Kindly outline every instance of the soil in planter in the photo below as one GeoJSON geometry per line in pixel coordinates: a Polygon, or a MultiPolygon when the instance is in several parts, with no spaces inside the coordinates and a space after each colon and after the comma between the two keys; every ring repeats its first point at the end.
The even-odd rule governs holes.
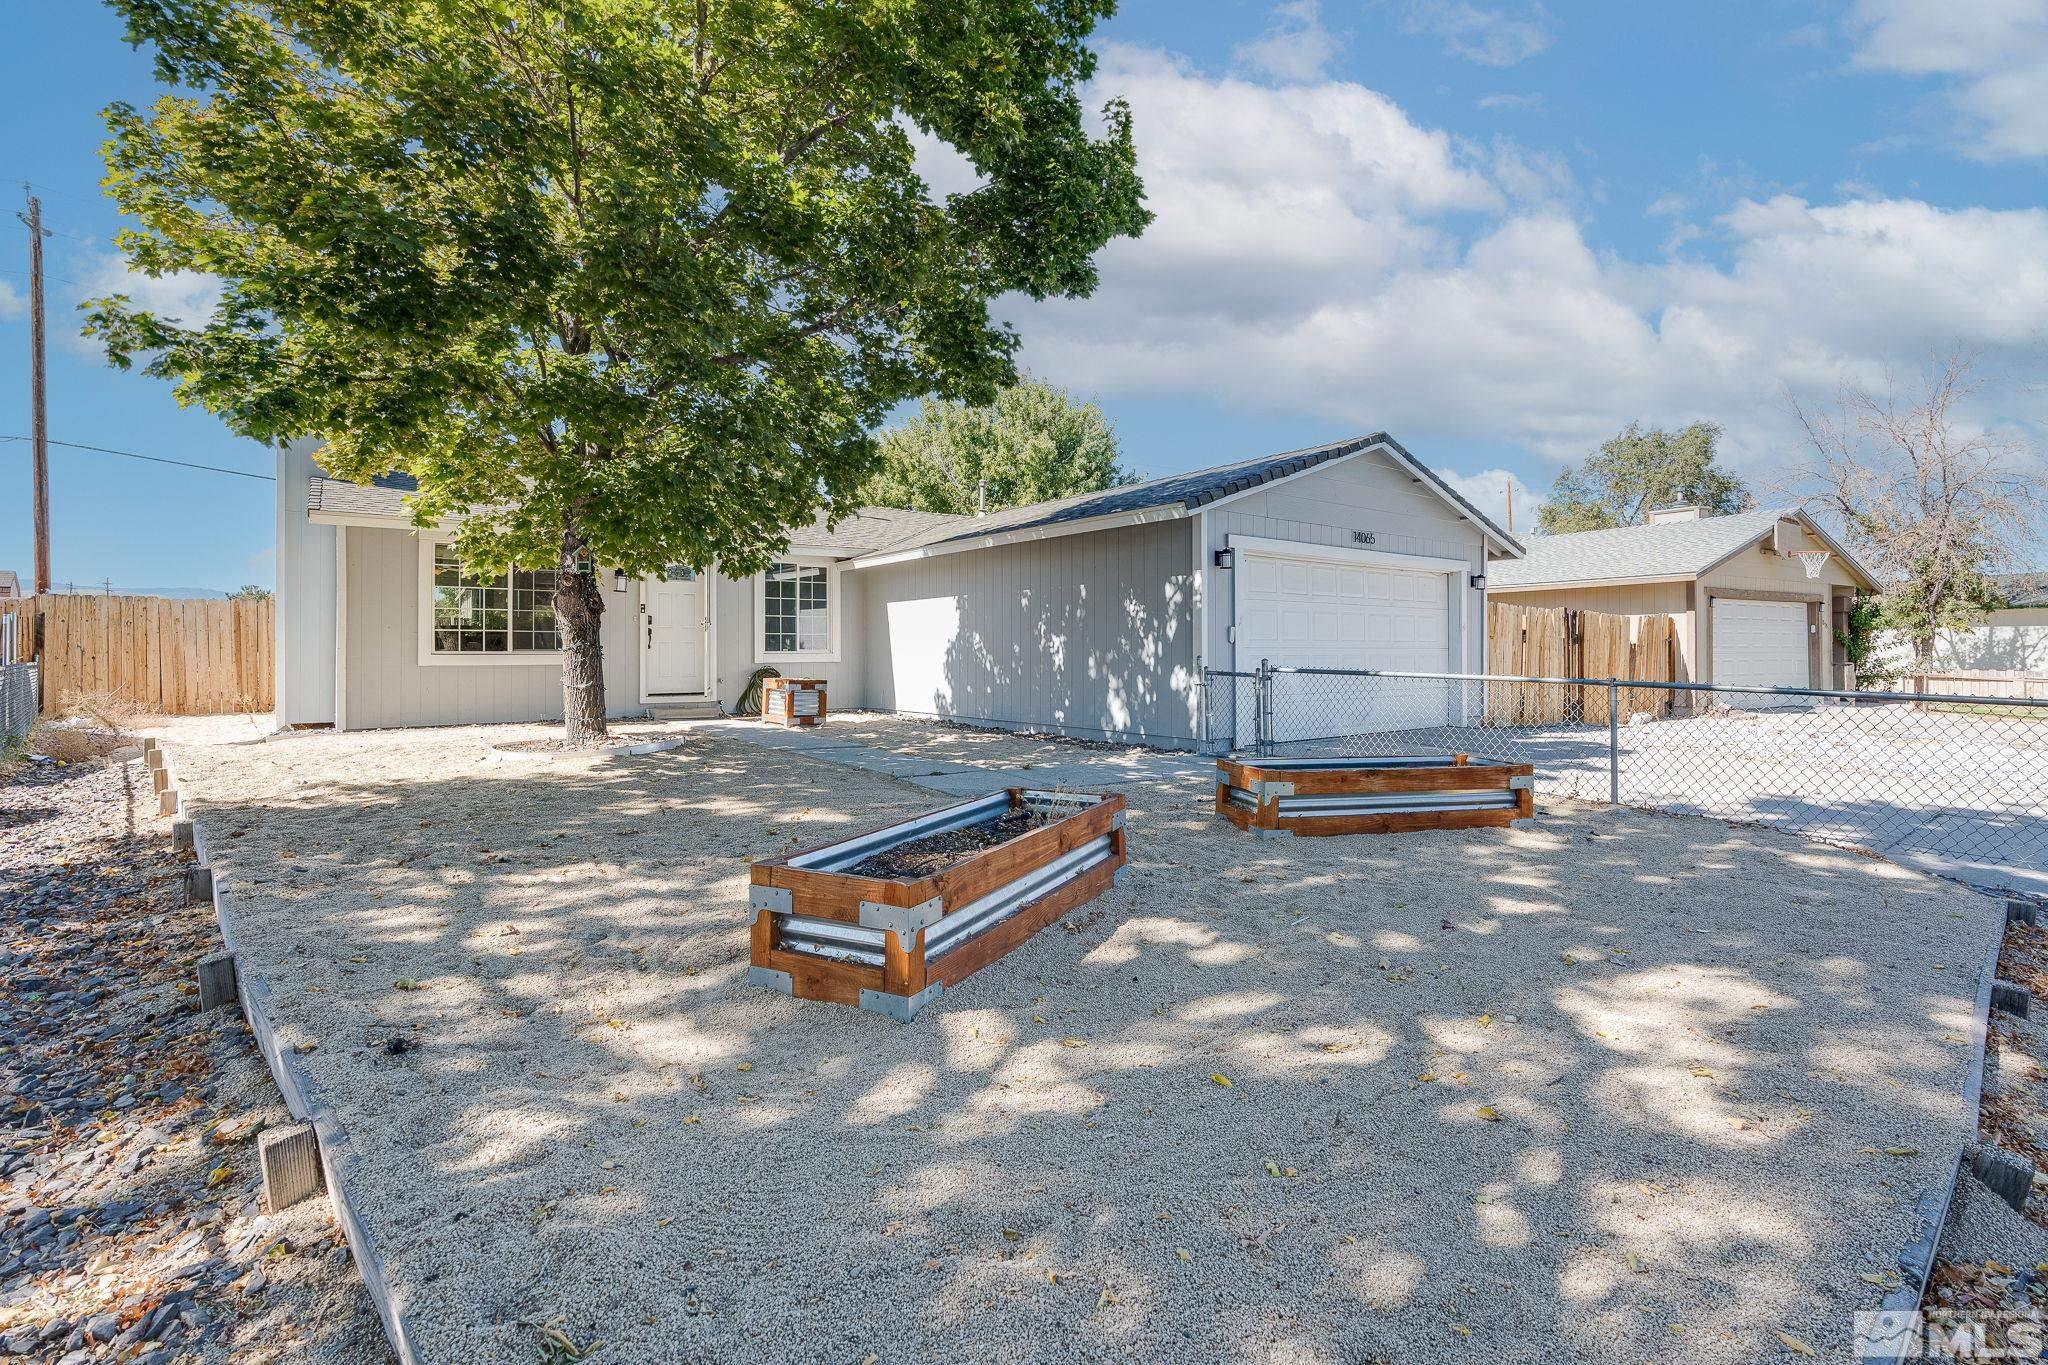
{"type": "Polygon", "coordinates": [[[845,870],[846,874],[865,877],[915,879],[940,873],[980,852],[1050,823],[1051,815],[1015,807],[993,822],[929,835],[886,849],[845,870]]]}

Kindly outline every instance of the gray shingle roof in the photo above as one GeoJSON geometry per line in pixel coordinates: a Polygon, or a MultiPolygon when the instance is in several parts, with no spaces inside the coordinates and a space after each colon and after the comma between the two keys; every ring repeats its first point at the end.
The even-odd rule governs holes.
{"type": "Polygon", "coordinates": [[[1383,432],[1318,446],[1289,451],[1061,499],[999,510],[977,518],[963,518],[957,527],[938,526],[882,549],[892,553],[1002,532],[1022,530],[1109,515],[1144,511],[1176,504],[1188,512],[1237,493],[1312,469],[1319,465],[1377,445],[1390,447],[1418,476],[1426,479],[1505,549],[1518,549],[1520,544],[1383,432]]]}
{"type": "MultiPolygon", "coordinates": [[[[955,523],[972,522],[975,518],[887,508],[865,508],[828,529],[822,516],[807,528],[792,531],[792,544],[803,549],[848,557],[869,552],[955,523]]],[[[410,519],[404,496],[418,488],[415,480],[406,474],[386,474],[366,486],[318,474],[309,483],[308,512],[410,519]]]]}
{"type": "Polygon", "coordinates": [[[821,515],[809,528],[791,530],[791,545],[801,549],[819,549],[849,557],[876,551],[925,535],[943,532],[954,525],[975,522],[972,516],[879,507],[863,507],[855,514],[843,517],[829,529],[821,515]]]}
{"type": "Polygon", "coordinates": [[[2048,571],[2031,571],[2020,573],[1993,576],[1993,580],[2002,592],[2009,607],[2015,608],[2048,606],[2048,571]]]}
{"type": "Polygon", "coordinates": [[[1781,517],[1797,515],[1797,508],[1766,508],[1726,516],[1553,535],[1532,535],[1525,541],[1526,555],[1518,560],[1497,562],[1489,567],[1490,587],[1501,589],[1553,586],[1621,579],[1693,577],[1770,532],[1781,517]]]}
{"type": "MultiPolygon", "coordinates": [[[[1421,479],[1425,479],[1503,549],[1519,552],[1521,545],[1383,432],[1060,499],[992,511],[981,517],[866,507],[828,529],[822,516],[808,528],[791,532],[795,547],[848,556],[908,550],[992,534],[1175,505],[1189,512],[1233,494],[1299,473],[1376,445],[1389,448],[1421,479]]],[[[404,495],[418,487],[410,476],[392,473],[360,486],[320,474],[311,481],[308,511],[407,518],[404,495]]]]}

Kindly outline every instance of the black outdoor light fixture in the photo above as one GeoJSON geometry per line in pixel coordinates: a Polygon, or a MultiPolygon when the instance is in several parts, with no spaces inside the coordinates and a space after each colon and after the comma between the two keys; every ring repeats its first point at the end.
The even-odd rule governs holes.
{"type": "Polygon", "coordinates": [[[1215,550],[1213,557],[1214,566],[1219,569],[1227,570],[1234,569],[1234,550],[1230,548],[1215,550]]]}
{"type": "Polygon", "coordinates": [[[1484,591],[1487,583],[1486,575],[1482,572],[1476,572],[1469,575],[1469,585],[1472,589],[1484,591]]]}
{"type": "Polygon", "coordinates": [[[627,589],[627,577],[622,568],[614,568],[614,593],[624,593],[627,589]]]}

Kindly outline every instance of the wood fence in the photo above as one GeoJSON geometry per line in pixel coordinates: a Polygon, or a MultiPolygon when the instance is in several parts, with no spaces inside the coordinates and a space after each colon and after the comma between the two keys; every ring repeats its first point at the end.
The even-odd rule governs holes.
{"type": "Polygon", "coordinates": [[[211,600],[121,596],[45,595],[0,605],[0,612],[14,616],[20,658],[35,659],[40,625],[43,706],[47,712],[81,697],[104,697],[149,714],[172,715],[270,711],[274,705],[274,603],[270,600],[211,600]]]}
{"type": "MultiPolygon", "coordinates": [[[[1489,674],[1559,678],[1618,678],[1647,682],[1677,681],[1679,656],[1675,622],[1669,614],[1622,615],[1563,608],[1542,608],[1495,602],[1488,609],[1488,670],[1489,674]]],[[[1512,683],[1488,683],[1487,722],[1496,725],[1607,724],[1609,697],[1606,687],[1512,683]]],[[[1658,688],[1621,688],[1616,695],[1620,720],[1639,713],[1668,715],[1678,694],[1658,688]]]]}
{"type": "Polygon", "coordinates": [[[1943,696],[2048,700],[2048,674],[2019,671],[1972,670],[1935,674],[1910,674],[1900,680],[1905,690],[1943,696]]]}

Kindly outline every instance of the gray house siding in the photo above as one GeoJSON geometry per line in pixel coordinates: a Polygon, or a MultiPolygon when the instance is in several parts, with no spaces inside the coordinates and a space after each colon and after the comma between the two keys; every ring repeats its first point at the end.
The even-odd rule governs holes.
{"type": "MultiPolygon", "coordinates": [[[[1477,524],[1465,519],[1440,496],[1383,455],[1369,452],[1252,492],[1204,512],[1203,599],[1207,661],[1212,668],[1251,671],[1259,666],[1256,658],[1237,660],[1230,636],[1234,610],[1232,571],[1214,568],[1214,552],[1226,547],[1231,534],[1464,561],[1474,573],[1485,570],[1485,540],[1477,524]],[[1354,537],[1354,532],[1371,532],[1375,543],[1365,548],[1354,537]]],[[[1447,582],[1446,593],[1464,594],[1465,634],[1459,654],[1465,671],[1481,671],[1484,655],[1485,594],[1462,581],[1447,582]]],[[[1459,603],[1447,601],[1453,631],[1459,620],[1459,603]]]]}
{"type": "MultiPolygon", "coordinates": [[[[419,662],[420,575],[418,541],[410,531],[352,526],[345,529],[346,588],[340,723],[350,729],[546,720],[562,717],[560,662],[475,665],[424,665],[419,662]]],[[[643,710],[638,700],[637,585],[621,595],[606,587],[602,633],[607,709],[612,716],[637,715],[643,710]]]]}
{"type": "Polygon", "coordinates": [[[310,522],[306,514],[307,488],[314,469],[315,442],[301,440],[279,450],[276,462],[276,595],[274,616],[275,722],[281,728],[334,723],[335,643],[335,528],[310,522]]]}
{"type": "Polygon", "coordinates": [[[933,557],[854,572],[865,592],[854,645],[864,650],[864,704],[877,709],[1185,748],[1195,743],[1192,538],[1184,519],[933,557]]]}
{"type": "Polygon", "coordinates": [[[833,578],[833,588],[839,595],[839,660],[835,662],[761,659],[757,654],[755,579],[714,578],[715,684],[714,693],[727,712],[731,714],[753,671],[771,665],[783,676],[819,678],[825,680],[829,709],[848,709],[866,705],[863,699],[863,660],[860,633],[863,627],[864,574],[842,571],[833,578]]]}

